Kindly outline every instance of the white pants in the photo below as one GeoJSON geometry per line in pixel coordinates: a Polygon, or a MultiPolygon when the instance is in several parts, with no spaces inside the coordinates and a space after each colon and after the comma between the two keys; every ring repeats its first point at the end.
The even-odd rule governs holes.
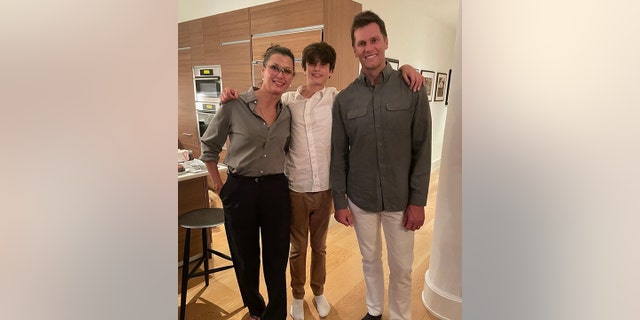
{"type": "Polygon", "coordinates": [[[354,218],[354,226],[363,260],[363,270],[366,287],[366,301],[369,315],[381,315],[384,303],[384,279],[382,259],[382,248],[381,227],[383,228],[387,247],[388,262],[390,274],[389,279],[389,302],[390,320],[411,320],[411,278],[413,258],[414,232],[406,229],[402,226],[403,212],[368,212],[361,209],[349,200],[349,206],[354,218]]]}

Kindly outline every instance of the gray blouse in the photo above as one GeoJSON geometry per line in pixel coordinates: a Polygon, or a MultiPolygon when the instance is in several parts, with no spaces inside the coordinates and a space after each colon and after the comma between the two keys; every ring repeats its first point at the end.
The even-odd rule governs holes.
{"type": "Polygon", "coordinates": [[[277,108],[277,118],[269,127],[256,111],[257,101],[255,93],[256,88],[251,88],[246,92],[239,95],[239,99],[230,101],[221,105],[201,139],[202,153],[200,159],[205,162],[218,162],[220,153],[228,137],[229,145],[224,162],[228,167],[230,172],[240,175],[254,177],[272,174],[284,173],[285,156],[289,145],[291,115],[288,107],[279,102],[277,108]]]}

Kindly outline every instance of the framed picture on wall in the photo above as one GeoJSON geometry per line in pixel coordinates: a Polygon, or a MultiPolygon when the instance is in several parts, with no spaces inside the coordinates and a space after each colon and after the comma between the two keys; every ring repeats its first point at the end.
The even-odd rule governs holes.
{"type": "Polygon", "coordinates": [[[447,88],[445,101],[445,105],[448,105],[449,101],[449,95],[451,79],[452,69],[449,69],[449,71],[447,81],[447,88]]]}
{"type": "Polygon", "coordinates": [[[394,70],[399,70],[399,61],[398,59],[390,58],[386,58],[386,60],[391,66],[394,70]]]}
{"type": "Polygon", "coordinates": [[[429,101],[433,101],[433,97],[435,78],[435,73],[434,71],[426,70],[421,70],[420,72],[424,78],[425,80],[425,88],[428,95],[428,99],[429,101]]]}
{"type": "Polygon", "coordinates": [[[448,78],[447,74],[438,72],[437,74],[435,92],[435,96],[434,101],[444,101],[446,91],[447,79],[448,78]]]}

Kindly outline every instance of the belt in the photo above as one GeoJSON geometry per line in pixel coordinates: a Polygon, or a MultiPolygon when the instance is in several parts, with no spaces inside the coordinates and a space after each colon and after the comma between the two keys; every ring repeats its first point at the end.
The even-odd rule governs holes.
{"type": "Polygon", "coordinates": [[[234,178],[242,180],[253,181],[257,183],[268,180],[277,180],[286,179],[285,175],[282,173],[278,174],[274,174],[259,176],[254,177],[250,176],[246,176],[235,174],[236,173],[227,172],[227,175],[234,178]]]}

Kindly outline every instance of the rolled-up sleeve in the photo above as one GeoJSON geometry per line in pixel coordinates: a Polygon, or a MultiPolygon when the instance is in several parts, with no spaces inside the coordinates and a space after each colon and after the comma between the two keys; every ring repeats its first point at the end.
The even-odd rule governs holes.
{"type": "Polygon", "coordinates": [[[220,153],[226,141],[229,132],[230,116],[229,108],[240,107],[231,105],[232,104],[237,103],[237,99],[226,104],[222,104],[209,124],[201,139],[201,146],[202,152],[200,158],[203,162],[218,162],[220,153]]]}

